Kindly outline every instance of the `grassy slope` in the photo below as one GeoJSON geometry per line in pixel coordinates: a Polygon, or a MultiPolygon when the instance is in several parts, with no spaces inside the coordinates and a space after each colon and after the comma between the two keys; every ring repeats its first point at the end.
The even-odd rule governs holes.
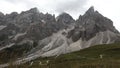
{"type": "Polygon", "coordinates": [[[30,66],[30,62],[16,67],[19,68],[24,68],[22,67],[27,68],[47,68],[49,66],[51,68],[120,68],[120,43],[115,43],[113,44],[105,45],[101,45],[93,46],[89,48],[84,49],[80,51],[75,52],[63,55],[61,55],[57,57],[41,58],[39,58],[33,61],[34,62],[32,66],[30,66]],[[42,63],[46,64],[47,59],[48,60],[50,60],[49,64],[47,65],[39,65],[39,62],[42,61],[42,63]],[[100,55],[103,55],[103,57],[101,60],[100,55]]]}

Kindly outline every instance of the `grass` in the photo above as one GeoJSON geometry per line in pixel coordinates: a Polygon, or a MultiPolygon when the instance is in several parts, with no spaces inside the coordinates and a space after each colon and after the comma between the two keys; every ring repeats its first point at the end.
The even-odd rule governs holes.
{"type": "MultiPolygon", "coordinates": [[[[120,43],[116,43],[112,44],[108,44],[108,45],[106,44],[94,46],[84,49],[79,51],[66,54],[58,56],[59,57],[52,57],[38,58],[34,60],[24,64],[22,64],[16,67],[17,68],[48,68],[46,67],[53,68],[120,68],[120,43]],[[47,65],[42,65],[38,64],[40,63],[40,61],[44,64],[45,64],[47,65]],[[48,60],[51,61],[47,64],[46,61],[48,60]],[[31,65],[30,67],[31,62],[35,62],[31,65]],[[100,55],[102,55],[102,58],[100,58],[100,55]]],[[[9,66],[8,68],[10,68],[9,66]]]]}

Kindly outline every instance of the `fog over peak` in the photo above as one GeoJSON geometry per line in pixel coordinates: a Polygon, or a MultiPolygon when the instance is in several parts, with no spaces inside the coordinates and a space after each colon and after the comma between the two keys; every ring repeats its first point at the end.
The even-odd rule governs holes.
{"type": "Polygon", "coordinates": [[[82,10],[84,5],[86,4],[87,0],[82,1],[84,0],[72,0],[68,2],[66,1],[67,2],[62,2],[58,4],[56,4],[56,11],[62,13],[60,12],[70,11],[74,12],[80,10],[82,10]]]}

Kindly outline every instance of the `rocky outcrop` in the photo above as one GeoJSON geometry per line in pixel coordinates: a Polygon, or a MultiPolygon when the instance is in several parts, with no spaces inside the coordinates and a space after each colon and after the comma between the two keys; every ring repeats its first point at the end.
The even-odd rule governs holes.
{"type": "Polygon", "coordinates": [[[76,20],[77,24],[75,27],[75,29],[70,32],[74,33],[72,36],[76,36],[76,35],[78,36],[76,37],[82,37],[82,39],[88,40],[95,36],[96,34],[96,33],[105,31],[109,30],[110,31],[118,34],[119,33],[115,28],[113,25],[113,22],[109,19],[103,16],[97,11],[96,12],[93,7],[89,8],[87,12],[82,16],[81,15],[77,21],[76,20]],[[75,31],[76,32],[78,33],[75,35],[75,31]]]}
{"type": "Polygon", "coordinates": [[[60,26],[57,26],[61,29],[62,27],[62,29],[66,29],[67,28],[71,25],[74,26],[72,25],[76,22],[75,21],[70,15],[66,13],[63,13],[59,15],[56,19],[57,19],[57,24],[60,26]]]}

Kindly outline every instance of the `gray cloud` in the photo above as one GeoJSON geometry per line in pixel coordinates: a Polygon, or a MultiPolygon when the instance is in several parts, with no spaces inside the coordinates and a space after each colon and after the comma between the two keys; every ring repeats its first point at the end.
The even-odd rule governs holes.
{"type": "MultiPolygon", "coordinates": [[[[47,12],[58,15],[59,14],[63,12],[66,12],[72,15],[72,16],[77,18],[80,13],[81,15],[81,12],[84,12],[85,8],[84,9],[84,4],[85,6],[88,0],[46,0],[48,1],[44,0],[2,0],[2,1],[10,3],[10,6],[14,9],[10,9],[10,11],[14,10],[15,12],[16,10],[25,11],[27,9],[29,9],[35,7],[39,7],[37,8],[41,11],[39,12],[45,12],[43,13],[47,12]],[[11,6],[11,4],[13,5],[15,6],[11,6]]],[[[5,9],[6,12],[8,9],[5,9]]]]}
{"type": "Polygon", "coordinates": [[[23,5],[28,8],[33,6],[35,4],[29,0],[18,0],[20,1],[16,0],[5,0],[5,1],[10,3],[13,4],[21,4],[22,7],[23,5]]]}
{"type": "Polygon", "coordinates": [[[16,0],[4,0],[11,3],[19,3],[24,2],[28,2],[28,0],[18,0],[20,1],[16,0]]]}
{"type": "Polygon", "coordinates": [[[71,1],[67,1],[59,3],[56,5],[55,4],[56,8],[55,6],[57,12],[59,12],[59,13],[68,11],[73,12],[71,11],[75,12],[74,11],[82,10],[84,5],[86,4],[87,0],[69,0],[71,1]]]}
{"type": "Polygon", "coordinates": [[[88,0],[46,0],[48,1],[42,0],[18,0],[20,1],[16,0],[3,0],[12,4],[19,4],[23,5],[29,9],[30,8],[34,7],[38,7],[39,9],[44,8],[42,9],[46,9],[46,13],[48,10],[48,12],[51,11],[52,8],[52,12],[56,12],[59,13],[68,11],[69,13],[69,11],[72,12],[80,10],[83,10],[83,6],[85,5],[88,0]],[[43,4],[41,3],[44,2],[43,4]]]}

